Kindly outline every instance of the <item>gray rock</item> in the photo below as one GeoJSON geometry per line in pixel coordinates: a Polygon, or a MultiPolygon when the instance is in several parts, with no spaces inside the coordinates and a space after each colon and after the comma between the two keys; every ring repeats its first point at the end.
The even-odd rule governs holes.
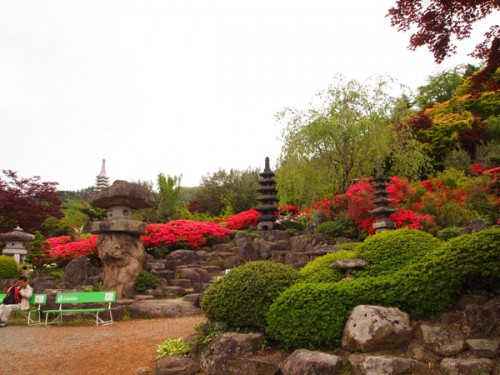
{"type": "Polygon", "coordinates": [[[446,358],[441,361],[440,368],[444,374],[449,375],[476,375],[481,373],[492,374],[494,369],[494,361],[487,359],[474,359],[452,358],[446,358]]]}
{"type": "Polygon", "coordinates": [[[64,275],[62,279],[63,284],[68,288],[73,288],[84,285],[91,285],[88,278],[100,275],[96,268],[91,264],[87,258],[83,256],[79,256],[74,258],[66,267],[64,271],[64,275]]]}
{"type": "Polygon", "coordinates": [[[188,279],[170,279],[172,280],[168,280],[168,285],[173,286],[180,287],[186,289],[188,289],[192,287],[191,281],[188,279]]]}
{"type": "Polygon", "coordinates": [[[367,352],[377,350],[391,349],[405,344],[409,342],[412,336],[412,330],[409,315],[396,308],[388,308],[379,306],[361,305],[354,308],[345,326],[342,341],[342,347],[346,350],[367,352]]]}
{"type": "Polygon", "coordinates": [[[205,371],[206,375],[238,375],[243,374],[240,363],[242,358],[247,358],[259,351],[264,339],[264,335],[257,333],[246,333],[248,334],[228,332],[220,334],[213,338],[203,350],[201,354],[200,363],[202,367],[205,371]]]}
{"type": "Polygon", "coordinates": [[[312,242],[313,241],[311,237],[306,235],[301,235],[299,236],[295,236],[291,238],[290,237],[291,250],[294,252],[303,252],[315,250],[313,245],[312,242]]]}
{"type": "Polygon", "coordinates": [[[435,353],[442,356],[451,356],[461,353],[465,348],[465,338],[461,332],[454,328],[446,328],[422,324],[420,327],[422,338],[426,347],[435,353]]]}
{"type": "Polygon", "coordinates": [[[401,374],[409,374],[418,373],[423,370],[424,364],[415,360],[406,358],[391,356],[376,356],[356,355],[352,355],[348,358],[355,375],[378,375],[401,374]]]}
{"type": "Polygon", "coordinates": [[[283,375],[333,375],[337,373],[342,366],[342,359],[338,356],[316,351],[311,351],[303,349],[299,349],[294,351],[281,366],[281,371],[283,375]]]}
{"type": "Polygon", "coordinates": [[[156,362],[155,375],[197,375],[200,371],[200,366],[192,359],[187,357],[179,356],[168,356],[161,358],[156,362]]]}
{"type": "Polygon", "coordinates": [[[177,272],[179,279],[186,279],[190,280],[191,283],[208,283],[212,281],[212,278],[208,271],[200,268],[187,268],[183,269],[178,269],[177,272]]]}
{"type": "Polygon", "coordinates": [[[289,241],[289,240],[291,236],[289,232],[278,230],[270,230],[268,231],[258,230],[253,232],[266,241],[271,242],[285,241],[289,241]]]}
{"type": "Polygon", "coordinates": [[[239,249],[247,244],[252,243],[252,238],[246,233],[242,232],[238,232],[235,234],[234,241],[235,244],[239,249]]]}
{"type": "Polygon", "coordinates": [[[462,331],[467,337],[471,339],[492,337],[500,335],[500,295],[496,296],[480,306],[472,304],[466,306],[464,310],[464,317],[462,327],[462,331]]]}
{"type": "Polygon", "coordinates": [[[173,298],[179,297],[183,296],[187,294],[187,291],[183,288],[179,286],[168,286],[163,289],[167,292],[168,297],[173,298]]]}
{"type": "Polygon", "coordinates": [[[469,339],[465,341],[467,346],[477,357],[488,358],[496,358],[500,344],[500,339],[489,340],[481,339],[469,339]]]}
{"type": "Polygon", "coordinates": [[[170,299],[168,300],[145,300],[133,302],[130,306],[130,314],[132,318],[172,318],[201,315],[201,310],[188,301],[170,299]]]}
{"type": "Polygon", "coordinates": [[[189,250],[176,250],[167,255],[167,260],[170,261],[174,261],[176,265],[198,265],[200,264],[200,260],[199,256],[195,251],[189,250]]]}
{"type": "Polygon", "coordinates": [[[243,264],[246,262],[242,257],[235,255],[232,256],[227,258],[224,262],[224,269],[229,269],[234,268],[243,264]]]}
{"type": "Polygon", "coordinates": [[[245,243],[244,245],[240,246],[238,246],[239,252],[239,256],[244,259],[250,261],[254,261],[259,260],[259,252],[255,245],[252,243],[245,243]]]}

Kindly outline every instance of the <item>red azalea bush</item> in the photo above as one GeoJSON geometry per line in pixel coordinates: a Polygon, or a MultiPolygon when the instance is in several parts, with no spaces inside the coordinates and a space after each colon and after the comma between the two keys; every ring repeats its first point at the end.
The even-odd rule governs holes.
{"type": "Polygon", "coordinates": [[[245,211],[238,214],[234,215],[222,220],[220,224],[225,223],[226,228],[233,230],[241,230],[246,229],[252,226],[257,226],[257,220],[261,213],[253,209],[245,211]]]}
{"type": "Polygon", "coordinates": [[[205,245],[211,244],[225,240],[232,234],[232,231],[220,225],[210,222],[202,222],[186,220],[175,220],[165,224],[149,224],[147,227],[147,234],[140,237],[146,247],[168,246],[171,250],[182,248],[191,249],[199,249],[205,245]]]}
{"type": "Polygon", "coordinates": [[[43,245],[43,251],[44,257],[56,263],[58,267],[64,267],[77,256],[85,256],[95,265],[100,265],[100,260],[98,256],[97,245],[97,235],[90,236],[92,237],[78,239],[74,241],[68,236],[55,237],[46,239],[47,245],[43,245]]]}

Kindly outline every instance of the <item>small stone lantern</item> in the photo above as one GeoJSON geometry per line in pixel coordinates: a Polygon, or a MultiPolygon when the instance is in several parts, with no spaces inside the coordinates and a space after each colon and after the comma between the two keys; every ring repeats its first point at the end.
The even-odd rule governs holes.
{"type": "Polygon", "coordinates": [[[276,204],[278,200],[276,196],[277,192],[276,187],[276,183],[273,178],[275,173],[271,171],[269,163],[269,157],[265,157],[265,168],[263,172],[259,174],[260,176],[259,184],[261,187],[257,189],[261,195],[256,198],[261,204],[254,208],[262,214],[258,218],[258,230],[272,230],[275,222],[277,218],[275,212],[279,210],[276,204]]]}
{"type": "Polygon", "coordinates": [[[116,290],[118,299],[132,294],[133,284],[142,267],[145,256],[145,250],[140,238],[146,231],[146,223],[132,219],[133,209],[154,207],[154,196],[148,189],[138,184],[117,180],[109,187],[91,194],[89,198],[90,203],[95,207],[107,209],[107,217],[105,221],[91,222],[90,233],[99,234],[97,245],[99,256],[104,265],[103,276],[103,289],[108,290],[116,290]]]}
{"type": "Polygon", "coordinates": [[[14,258],[18,264],[22,264],[25,262],[25,258],[28,252],[26,245],[30,243],[34,238],[35,236],[26,232],[18,226],[10,232],[0,234],[0,238],[6,242],[6,246],[2,252],[3,255],[10,256],[14,258]]]}

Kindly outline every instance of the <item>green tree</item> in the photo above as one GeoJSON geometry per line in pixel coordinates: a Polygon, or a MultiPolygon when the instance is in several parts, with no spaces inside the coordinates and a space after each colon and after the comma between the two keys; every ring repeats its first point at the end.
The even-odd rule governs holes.
{"type": "Polygon", "coordinates": [[[165,222],[179,218],[181,211],[180,195],[181,187],[180,187],[182,176],[175,176],[173,177],[169,175],[165,176],[163,173],[159,173],[157,179],[158,191],[155,196],[156,200],[156,208],[158,221],[165,222]]]}
{"type": "Polygon", "coordinates": [[[403,100],[389,94],[392,82],[388,80],[377,79],[369,82],[346,81],[338,76],[336,82],[327,89],[319,93],[310,108],[306,110],[287,108],[277,115],[278,121],[283,124],[282,138],[283,144],[276,176],[278,190],[281,204],[307,204],[339,191],[345,191],[353,179],[373,175],[378,157],[386,158],[390,155],[399,163],[415,163],[410,159],[393,157],[401,148],[394,147],[394,143],[401,141],[396,127],[390,125],[391,121],[400,116],[403,100]]]}
{"type": "Polygon", "coordinates": [[[194,193],[193,198],[189,206],[191,211],[205,212],[217,216],[230,212],[235,214],[249,209],[255,206],[257,194],[259,175],[258,169],[253,169],[249,168],[243,171],[232,169],[228,172],[221,169],[213,174],[202,177],[202,181],[200,186],[194,193]]]}
{"type": "Polygon", "coordinates": [[[462,84],[465,79],[477,70],[477,68],[470,64],[466,66],[459,66],[452,69],[444,70],[438,73],[431,75],[427,78],[427,84],[417,88],[417,95],[415,101],[420,110],[437,102],[443,102],[451,99],[456,89],[462,84]]]}

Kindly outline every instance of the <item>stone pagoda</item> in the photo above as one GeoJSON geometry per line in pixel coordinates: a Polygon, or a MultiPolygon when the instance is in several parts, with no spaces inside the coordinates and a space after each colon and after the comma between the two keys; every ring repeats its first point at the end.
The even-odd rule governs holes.
{"type": "Polygon", "coordinates": [[[99,257],[103,263],[103,290],[116,290],[118,298],[132,296],[133,284],[142,267],[145,256],[145,249],[139,237],[146,233],[146,223],[132,219],[133,209],[154,207],[154,196],[148,189],[141,185],[124,181],[116,180],[112,186],[92,193],[89,198],[90,203],[95,207],[107,209],[107,218],[103,221],[92,222],[90,226],[90,233],[99,234],[97,245],[99,257]]]}
{"type": "Polygon", "coordinates": [[[10,256],[14,258],[18,264],[23,264],[28,251],[26,247],[33,240],[35,236],[26,232],[18,226],[10,232],[0,234],[0,238],[6,242],[6,245],[2,252],[3,255],[10,256]]]}
{"type": "Polygon", "coordinates": [[[260,186],[257,190],[261,195],[256,198],[260,204],[254,208],[262,214],[258,218],[258,230],[272,230],[277,217],[276,218],[275,212],[279,210],[276,204],[278,200],[276,196],[277,192],[276,187],[276,183],[273,178],[275,173],[271,171],[269,163],[269,157],[265,157],[265,167],[263,172],[258,175],[260,176],[259,183],[260,186]]]}
{"type": "Polygon", "coordinates": [[[389,205],[394,200],[386,197],[390,194],[386,189],[388,185],[387,181],[382,172],[380,159],[377,161],[378,169],[374,184],[376,198],[371,202],[378,206],[374,209],[369,211],[370,214],[376,215],[377,221],[372,225],[376,232],[386,230],[391,230],[395,229],[396,225],[390,218],[390,215],[398,209],[394,208],[390,208],[389,205]]]}
{"type": "Polygon", "coordinates": [[[98,191],[106,188],[109,187],[109,178],[106,173],[105,166],[106,159],[102,159],[102,166],[100,174],[96,177],[96,185],[95,190],[98,191]]]}

